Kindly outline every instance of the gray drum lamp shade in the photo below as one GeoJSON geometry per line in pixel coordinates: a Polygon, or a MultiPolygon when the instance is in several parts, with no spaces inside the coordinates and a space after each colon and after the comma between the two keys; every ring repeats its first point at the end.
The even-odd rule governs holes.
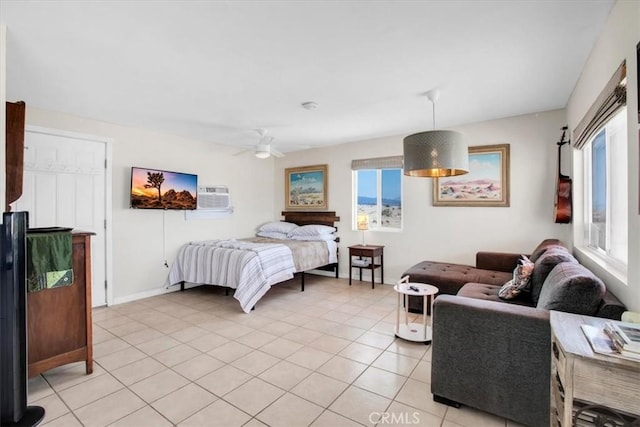
{"type": "Polygon", "coordinates": [[[469,169],[468,147],[462,134],[454,131],[444,130],[433,130],[410,135],[404,138],[404,156],[403,163],[404,175],[419,177],[440,177],[460,175],[468,173],[469,169]]]}

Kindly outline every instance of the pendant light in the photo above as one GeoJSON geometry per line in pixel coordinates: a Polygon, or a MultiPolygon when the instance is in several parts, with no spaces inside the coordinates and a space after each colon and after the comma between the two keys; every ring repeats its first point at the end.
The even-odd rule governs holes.
{"type": "Polygon", "coordinates": [[[404,156],[403,163],[404,175],[420,177],[445,177],[465,174],[469,172],[468,153],[468,147],[461,133],[447,130],[435,130],[435,103],[439,96],[439,90],[432,90],[425,94],[433,105],[433,124],[434,130],[417,133],[405,137],[403,142],[404,156]]]}

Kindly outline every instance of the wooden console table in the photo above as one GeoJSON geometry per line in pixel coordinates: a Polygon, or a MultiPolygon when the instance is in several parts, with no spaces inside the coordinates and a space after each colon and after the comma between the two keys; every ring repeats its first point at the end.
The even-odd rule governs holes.
{"type": "Polygon", "coordinates": [[[376,245],[355,245],[353,246],[349,246],[349,285],[352,285],[352,272],[353,268],[359,268],[359,280],[362,281],[362,269],[367,269],[371,270],[371,279],[372,289],[374,289],[374,273],[375,269],[380,268],[381,270],[381,284],[384,284],[384,260],[383,256],[384,246],[376,245]],[[360,259],[370,259],[369,265],[357,265],[353,263],[353,257],[356,256],[360,259]],[[376,258],[380,258],[378,262],[376,262],[376,258]]]}
{"type": "Polygon", "coordinates": [[[72,285],[27,293],[28,362],[28,377],[33,377],[55,367],[74,362],[85,361],[87,374],[93,373],[91,273],[91,247],[90,236],[95,233],[81,232],[74,232],[72,237],[74,281],[72,285]]]}
{"type": "Polygon", "coordinates": [[[631,360],[594,353],[588,341],[581,330],[581,325],[585,324],[601,328],[608,319],[590,317],[555,311],[550,311],[550,323],[552,331],[551,408],[550,425],[566,427],[574,425],[586,426],[593,425],[637,425],[631,423],[640,423],[640,361],[631,360]],[[577,413],[578,420],[574,422],[577,413]]]}

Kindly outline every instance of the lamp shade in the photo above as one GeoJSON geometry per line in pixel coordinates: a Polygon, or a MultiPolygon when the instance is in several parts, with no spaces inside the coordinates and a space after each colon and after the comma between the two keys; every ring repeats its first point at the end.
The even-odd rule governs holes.
{"type": "Polygon", "coordinates": [[[461,175],[469,172],[468,146],[462,134],[454,131],[444,130],[433,130],[410,135],[404,138],[404,153],[403,166],[405,175],[420,177],[439,177],[461,175]]]}
{"type": "Polygon", "coordinates": [[[368,230],[369,223],[369,219],[368,215],[358,215],[357,218],[357,229],[360,230],[368,230]]]}

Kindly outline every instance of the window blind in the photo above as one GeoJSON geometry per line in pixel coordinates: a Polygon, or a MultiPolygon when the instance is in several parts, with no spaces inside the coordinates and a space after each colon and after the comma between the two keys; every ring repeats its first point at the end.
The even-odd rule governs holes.
{"type": "Polygon", "coordinates": [[[626,105],[626,61],[623,61],[604,88],[594,103],[574,130],[573,133],[574,147],[581,150],[584,146],[607,121],[618,111],[626,105]]]}
{"type": "Polygon", "coordinates": [[[389,157],[384,157],[364,159],[358,159],[352,160],[351,165],[351,170],[374,169],[394,169],[403,167],[403,156],[387,156],[389,157]]]}

